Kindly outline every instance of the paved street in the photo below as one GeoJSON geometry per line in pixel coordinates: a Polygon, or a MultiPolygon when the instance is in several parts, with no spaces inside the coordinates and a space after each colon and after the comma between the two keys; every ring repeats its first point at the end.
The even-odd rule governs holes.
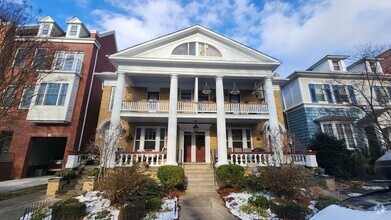
{"type": "Polygon", "coordinates": [[[4,181],[0,181],[0,193],[5,192],[15,191],[16,190],[26,188],[37,186],[47,184],[48,180],[49,179],[55,177],[53,176],[43,176],[39,177],[36,177],[19,179],[4,181]]]}

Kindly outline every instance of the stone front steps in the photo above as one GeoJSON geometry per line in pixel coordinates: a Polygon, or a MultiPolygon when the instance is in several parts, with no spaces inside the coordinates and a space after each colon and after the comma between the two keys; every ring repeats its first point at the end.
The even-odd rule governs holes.
{"type": "Polygon", "coordinates": [[[185,186],[187,190],[187,191],[202,192],[213,192],[218,188],[216,184],[215,183],[214,175],[214,171],[210,164],[202,163],[186,163],[182,166],[184,167],[185,177],[185,186]]]}

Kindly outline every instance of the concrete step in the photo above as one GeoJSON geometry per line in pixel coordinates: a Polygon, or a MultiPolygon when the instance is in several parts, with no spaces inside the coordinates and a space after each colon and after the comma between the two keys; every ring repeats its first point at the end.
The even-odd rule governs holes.
{"type": "Polygon", "coordinates": [[[185,174],[190,173],[214,173],[214,172],[213,170],[201,169],[186,169],[184,170],[185,174]]]}
{"type": "Polygon", "coordinates": [[[187,191],[190,192],[215,192],[218,188],[218,186],[212,185],[188,185],[186,188],[187,191]]]}
{"type": "Polygon", "coordinates": [[[191,181],[214,181],[214,177],[212,173],[212,175],[207,174],[209,175],[190,175],[192,176],[186,175],[185,178],[186,176],[186,180],[191,181]]]}
{"type": "Polygon", "coordinates": [[[203,186],[215,185],[214,181],[212,180],[193,180],[191,181],[185,180],[185,183],[184,184],[188,186],[191,185],[205,185],[203,186]]]}
{"type": "Polygon", "coordinates": [[[184,164],[183,167],[185,171],[188,170],[213,170],[210,164],[200,163],[192,163],[188,164],[184,164]]]}

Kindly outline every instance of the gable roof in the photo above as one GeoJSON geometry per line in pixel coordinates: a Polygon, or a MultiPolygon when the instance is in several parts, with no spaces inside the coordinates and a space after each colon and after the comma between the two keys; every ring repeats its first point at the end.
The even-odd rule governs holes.
{"type": "Polygon", "coordinates": [[[321,59],[314,64],[305,70],[307,71],[311,71],[319,65],[325,61],[329,59],[340,60],[344,60],[348,58],[350,56],[344,55],[327,55],[321,59]]]}

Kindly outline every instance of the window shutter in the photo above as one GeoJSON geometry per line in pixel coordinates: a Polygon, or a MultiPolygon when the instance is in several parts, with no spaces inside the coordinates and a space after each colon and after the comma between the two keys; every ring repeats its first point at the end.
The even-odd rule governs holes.
{"type": "Polygon", "coordinates": [[[356,104],[357,104],[357,101],[354,90],[352,86],[353,85],[348,85],[348,87],[347,85],[350,97],[351,103],[356,104]]]}
{"type": "Polygon", "coordinates": [[[312,102],[315,103],[317,103],[316,95],[315,90],[315,85],[313,84],[309,84],[309,88],[312,102]]]}
{"type": "Polygon", "coordinates": [[[380,88],[377,86],[375,86],[373,87],[376,94],[376,101],[380,104],[384,104],[384,100],[380,91],[380,88]]]}
{"type": "Polygon", "coordinates": [[[324,88],[326,93],[327,99],[329,103],[333,103],[333,100],[330,88],[330,85],[328,84],[324,84],[324,88]]]}
{"type": "Polygon", "coordinates": [[[338,85],[332,85],[333,90],[336,102],[337,103],[342,103],[342,102],[340,98],[339,90],[338,89],[338,85]]]}
{"type": "Polygon", "coordinates": [[[389,99],[391,99],[391,86],[388,86],[387,89],[389,99]]]}

